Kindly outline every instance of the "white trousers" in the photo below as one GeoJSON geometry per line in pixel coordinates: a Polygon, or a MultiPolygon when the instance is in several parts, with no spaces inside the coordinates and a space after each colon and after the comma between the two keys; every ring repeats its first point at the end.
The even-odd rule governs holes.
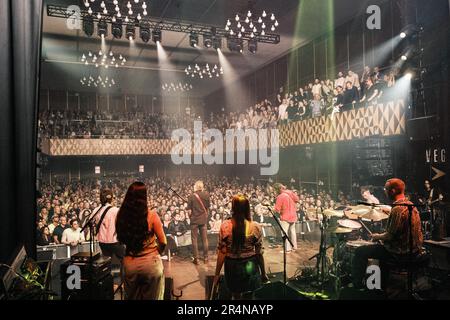
{"type": "MultiPolygon", "coordinates": [[[[280,221],[281,225],[283,229],[291,240],[294,246],[293,249],[297,250],[297,237],[296,233],[295,222],[280,221]]],[[[290,244],[288,240],[286,240],[286,251],[290,251],[292,250],[292,246],[290,244]]]]}

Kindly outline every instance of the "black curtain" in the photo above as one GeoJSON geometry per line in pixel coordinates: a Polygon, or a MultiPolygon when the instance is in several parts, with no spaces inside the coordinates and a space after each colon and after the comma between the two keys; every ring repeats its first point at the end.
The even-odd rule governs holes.
{"type": "Polygon", "coordinates": [[[18,246],[24,245],[29,255],[35,258],[36,200],[36,146],[37,108],[39,79],[42,15],[42,0],[0,0],[0,261],[7,261],[18,246]]]}

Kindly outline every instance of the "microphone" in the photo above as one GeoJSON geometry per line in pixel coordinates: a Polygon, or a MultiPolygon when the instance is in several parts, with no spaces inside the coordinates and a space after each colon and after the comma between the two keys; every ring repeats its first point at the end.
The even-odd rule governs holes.
{"type": "Polygon", "coordinates": [[[376,206],[378,205],[374,203],[370,203],[363,201],[357,201],[356,203],[360,205],[372,206],[376,206]]]}

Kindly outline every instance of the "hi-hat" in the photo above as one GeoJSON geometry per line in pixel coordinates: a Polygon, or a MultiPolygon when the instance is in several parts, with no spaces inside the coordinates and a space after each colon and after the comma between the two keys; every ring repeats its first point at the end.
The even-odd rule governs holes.
{"type": "Polygon", "coordinates": [[[328,217],[343,217],[344,215],[344,211],[340,210],[326,209],[323,212],[324,215],[328,217]]]}

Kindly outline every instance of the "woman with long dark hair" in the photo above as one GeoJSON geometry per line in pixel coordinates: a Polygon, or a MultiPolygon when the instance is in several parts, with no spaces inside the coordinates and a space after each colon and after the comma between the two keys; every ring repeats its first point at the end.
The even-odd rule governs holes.
{"type": "Polygon", "coordinates": [[[145,185],[141,182],[134,182],[128,189],[125,198],[117,216],[116,225],[116,230],[118,239],[121,243],[126,245],[126,255],[123,262],[126,299],[133,300],[162,300],[164,295],[164,281],[163,266],[160,255],[164,250],[167,243],[162,224],[160,219],[156,212],[148,209],[147,200],[147,190],[145,185]]]}
{"type": "Polygon", "coordinates": [[[251,219],[249,200],[243,195],[235,195],[232,200],[232,219],[223,221],[219,233],[218,256],[214,281],[214,287],[217,287],[222,266],[225,264],[225,280],[228,290],[230,290],[234,299],[242,299],[245,293],[250,293],[259,288],[261,284],[261,280],[264,282],[268,280],[265,270],[264,263],[262,243],[262,230],[260,225],[251,219]]]}

